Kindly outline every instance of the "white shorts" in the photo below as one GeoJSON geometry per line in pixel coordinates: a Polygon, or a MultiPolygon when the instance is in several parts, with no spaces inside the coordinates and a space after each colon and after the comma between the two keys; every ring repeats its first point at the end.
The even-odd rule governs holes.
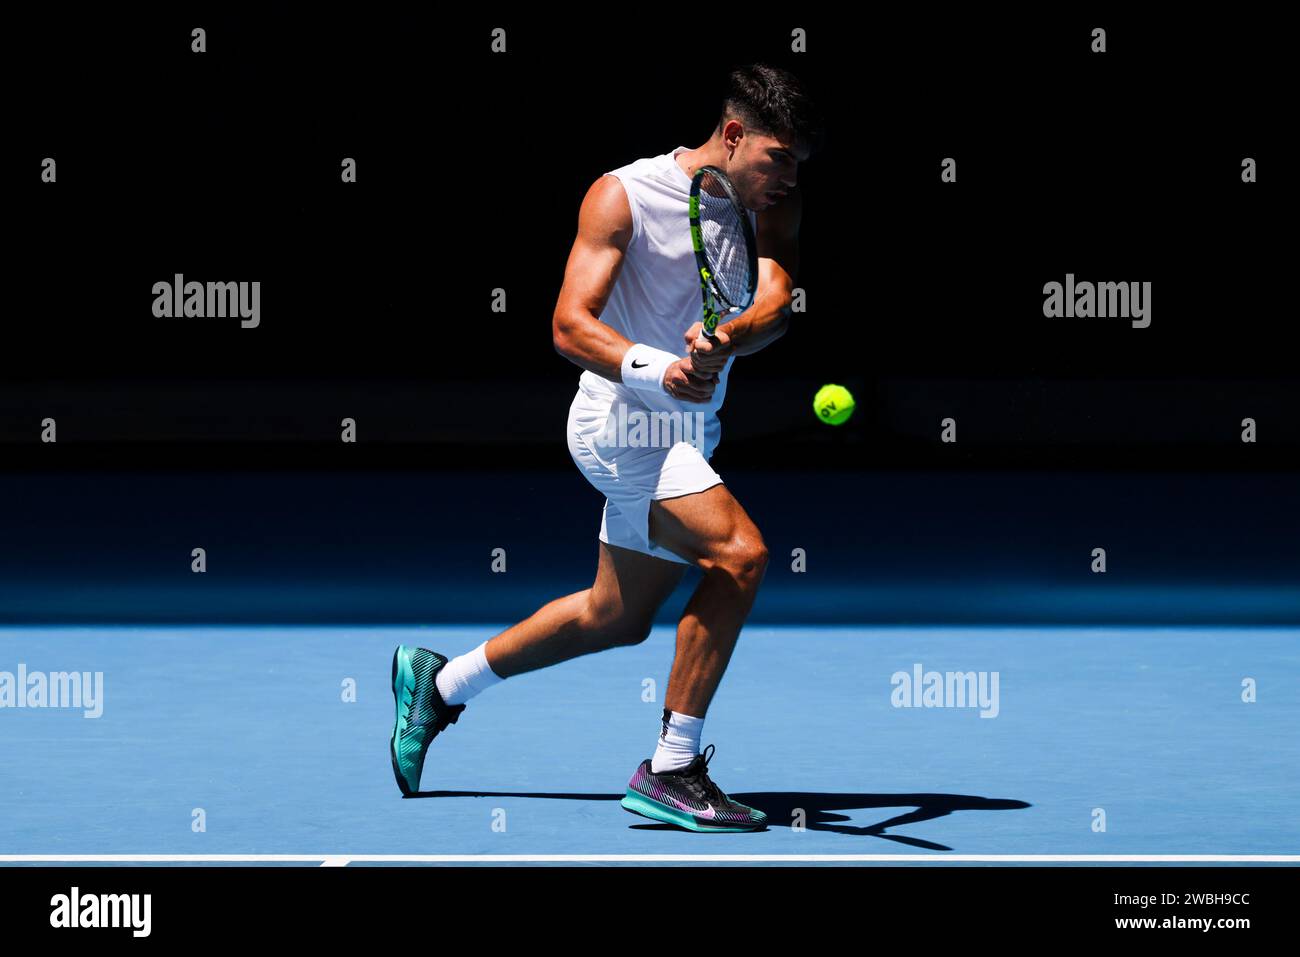
{"type": "Polygon", "coordinates": [[[606,497],[599,537],[600,541],[678,563],[692,564],[686,559],[650,541],[648,531],[650,502],[704,491],[723,481],[707,461],[712,447],[695,428],[696,441],[672,441],[683,432],[672,432],[671,424],[661,417],[658,438],[647,443],[626,426],[629,418],[634,429],[637,415],[652,416],[648,409],[615,393],[593,392],[581,385],[571,405],[567,428],[568,447],[575,462],[592,485],[606,497]],[[623,415],[623,430],[619,432],[619,415],[623,415]]]}

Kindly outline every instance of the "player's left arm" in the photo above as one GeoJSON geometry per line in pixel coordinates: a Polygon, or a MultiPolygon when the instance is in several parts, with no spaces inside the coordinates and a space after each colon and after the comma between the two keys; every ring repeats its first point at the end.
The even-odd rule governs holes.
{"type": "MultiPolygon", "coordinates": [[[[722,346],[711,349],[706,341],[695,348],[706,355],[711,351],[727,355],[747,355],[758,351],[782,336],[788,328],[794,284],[799,258],[798,239],[802,202],[800,191],[796,186],[778,204],[757,213],[757,232],[758,281],[754,303],[738,317],[717,327],[722,346]]],[[[688,334],[688,342],[695,346],[698,340],[688,334]]],[[[698,325],[692,330],[698,335],[698,325]]]]}

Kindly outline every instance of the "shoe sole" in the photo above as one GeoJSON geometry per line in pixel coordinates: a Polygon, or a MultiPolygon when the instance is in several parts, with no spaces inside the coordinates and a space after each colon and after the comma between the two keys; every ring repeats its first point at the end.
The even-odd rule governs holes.
{"type": "Polygon", "coordinates": [[[766,825],[766,821],[755,823],[749,826],[704,826],[697,823],[694,816],[689,813],[660,804],[637,792],[629,791],[620,802],[623,808],[635,814],[657,821],[674,825],[696,832],[747,832],[763,829],[766,825]]]}
{"type": "Polygon", "coordinates": [[[402,711],[401,695],[399,685],[399,658],[401,651],[400,646],[394,653],[392,667],[392,685],[396,709],[394,729],[390,741],[390,755],[394,774],[398,785],[404,797],[410,797],[414,792],[408,786],[400,768],[396,747],[398,732],[400,728],[402,711]]]}

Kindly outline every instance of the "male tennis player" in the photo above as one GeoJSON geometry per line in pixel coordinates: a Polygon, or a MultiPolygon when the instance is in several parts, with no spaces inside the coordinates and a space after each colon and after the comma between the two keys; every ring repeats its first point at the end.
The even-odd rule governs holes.
{"type": "Polygon", "coordinates": [[[552,601],[527,619],[452,661],[428,650],[403,646],[394,655],[393,680],[398,712],[391,745],[395,776],[404,795],[417,791],[428,744],[460,715],[469,699],[502,680],[582,655],[646,640],[657,611],[692,564],[704,573],[678,624],[676,648],[654,755],[642,761],[630,781],[622,806],[642,815],[697,831],[748,831],[764,827],[766,814],[727,798],[706,773],[711,754],[700,754],[702,724],[764,575],[768,553],[759,530],[708,462],[721,434],[718,417],[733,359],[761,350],[786,332],[796,267],[800,204],[795,171],[819,140],[818,117],[798,80],[783,70],[757,65],[733,71],[719,123],[707,143],[630,163],[599,178],[586,193],[553,319],[554,348],[584,370],[568,419],[568,443],[574,461],[605,498],[595,582],[590,588],[552,601]],[[701,297],[687,214],[692,175],[705,164],[723,169],[756,228],[759,284],[753,306],[717,327],[715,342],[701,336],[701,297]],[[661,422],[702,422],[702,435],[646,441],[645,431],[614,428],[616,421],[646,420],[657,412],[661,422]]]}

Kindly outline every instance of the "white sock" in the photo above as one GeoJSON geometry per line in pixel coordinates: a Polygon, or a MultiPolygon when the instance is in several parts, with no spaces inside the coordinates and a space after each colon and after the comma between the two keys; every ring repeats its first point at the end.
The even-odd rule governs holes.
{"type": "Polygon", "coordinates": [[[662,724],[657,746],[651,764],[651,773],[680,770],[690,764],[700,750],[700,743],[704,719],[670,711],[665,708],[661,720],[662,724]]]}
{"type": "Polygon", "coordinates": [[[488,663],[485,651],[486,641],[472,651],[451,659],[436,675],[436,685],[439,693],[448,705],[462,704],[488,688],[504,680],[493,672],[488,663]]]}

